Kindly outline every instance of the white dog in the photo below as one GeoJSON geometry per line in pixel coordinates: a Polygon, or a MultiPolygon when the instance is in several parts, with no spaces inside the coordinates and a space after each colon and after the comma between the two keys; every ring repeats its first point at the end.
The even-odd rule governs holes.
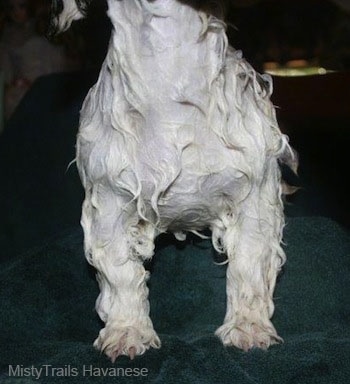
{"type": "MultiPolygon", "coordinates": [[[[225,345],[233,345],[246,350],[255,347],[266,348],[281,340],[270,320],[274,312],[273,295],[277,275],[285,259],[281,244],[284,223],[280,161],[296,167],[296,159],[285,135],[280,132],[269,97],[272,89],[270,77],[258,74],[228,43],[224,22],[177,0],[108,0],[108,13],[113,25],[109,49],[97,82],[90,91],[82,107],[77,145],[77,163],[86,193],[82,215],[87,260],[96,268],[100,291],[95,308],[105,324],[94,344],[114,361],[119,355],[136,356],[151,348],[159,348],[161,344],[149,316],[148,290],[146,283],[149,276],[142,263],[153,256],[155,236],[170,230],[180,240],[184,240],[186,231],[197,233],[206,228],[211,229],[213,245],[217,251],[227,255],[227,311],[224,323],[215,333],[225,345]]],[[[84,16],[87,0],[53,0],[53,23],[58,30],[66,30],[73,21],[84,16]]]]}

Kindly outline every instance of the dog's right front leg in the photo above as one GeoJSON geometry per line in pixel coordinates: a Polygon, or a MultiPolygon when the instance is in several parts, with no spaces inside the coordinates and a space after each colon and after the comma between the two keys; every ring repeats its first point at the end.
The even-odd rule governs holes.
{"type": "Polygon", "coordinates": [[[96,309],[105,326],[100,332],[94,344],[96,348],[104,352],[114,362],[119,355],[126,355],[133,359],[135,355],[143,354],[149,347],[160,348],[160,341],[153,327],[149,314],[148,289],[146,284],[149,274],[143,266],[143,258],[149,258],[153,252],[153,244],[152,231],[146,231],[144,225],[129,226],[130,213],[120,208],[121,204],[116,196],[112,194],[108,194],[102,197],[101,193],[87,193],[83,208],[82,223],[84,230],[86,256],[91,264],[96,268],[100,290],[100,294],[96,302],[96,309]]]}
{"type": "Polygon", "coordinates": [[[119,355],[128,355],[131,359],[136,355],[142,354],[151,347],[156,348],[160,348],[160,341],[153,327],[149,314],[148,289],[146,285],[148,274],[140,261],[129,260],[120,265],[112,265],[103,261],[98,265],[98,279],[101,292],[96,303],[96,309],[105,324],[94,344],[97,349],[105,352],[108,357],[114,362],[119,355]]]}

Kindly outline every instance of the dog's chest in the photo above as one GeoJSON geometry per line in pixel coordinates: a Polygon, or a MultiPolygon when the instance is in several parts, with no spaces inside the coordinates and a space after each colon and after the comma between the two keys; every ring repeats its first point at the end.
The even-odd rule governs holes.
{"type": "MultiPolygon", "coordinates": [[[[131,24],[123,21],[128,17],[111,18],[116,28],[98,84],[87,99],[86,106],[95,106],[97,99],[106,113],[97,116],[100,124],[82,124],[79,140],[79,154],[85,162],[86,173],[94,180],[108,179],[118,193],[134,200],[142,201],[146,212],[157,212],[163,226],[184,229],[199,229],[208,225],[224,207],[227,201],[231,201],[243,193],[244,163],[240,152],[230,150],[214,131],[210,118],[211,99],[214,95],[211,87],[222,65],[221,46],[217,36],[208,32],[205,39],[200,39],[202,23],[198,14],[191,7],[178,13],[178,19],[155,17],[146,22],[131,24]]],[[[110,15],[123,14],[123,2],[115,2],[112,7],[118,7],[117,12],[110,11],[110,15]]]]}
{"type": "Polygon", "coordinates": [[[235,154],[227,149],[213,133],[209,133],[205,126],[189,126],[170,129],[166,135],[163,130],[159,138],[153,137],[143,142],[137,157],[134,169],[142,186],[140,198],[148,207],[157,209],[162,227],[174,229],[201,229],[217,218],[218,213],[223,210],[227,202],[233,200],[242,193],[242,189],[246,186],[245,176],[239,168],[239,162],[235,154]],[[208,134],[201,134],[201,131],[208,134]]]}

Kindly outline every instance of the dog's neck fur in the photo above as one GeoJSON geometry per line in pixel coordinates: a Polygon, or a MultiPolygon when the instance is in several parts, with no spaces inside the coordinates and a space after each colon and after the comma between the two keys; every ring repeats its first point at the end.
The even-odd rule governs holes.
{"type": "MultiPolygon", "coordinates": [[[[117,1],[109,0],[109,9],[108,13],[114,27],[114,31],[112,35],[111,48],[116,53],[110,52],[112,62],[117,56],[118,64],[126,73],[132,71],[132,76],[139,76],[139,81],[133,84],[140,86],[136,93],[141,94],[145,93],[143,102],[150,97],[153,105],[155,100],[168,102],[170,98],[176,101],[182,98],[184,102],[189,102],[185,94],[195,89],[200,90],[202,95],[208,95],[209,85],[220,70],[223,63],[224,48],[225,44],[223,32],[221,36],[216,32],[211,39],[207,36],[203,43],[198,44],[202,34],[210,27],[209,18],[204,14],[199,13],[191,7],[173,0],[159,0],[155,3],[139,0],[117,1]]],[[[223,24],[217,25],[224,31],[223,24]]]]}

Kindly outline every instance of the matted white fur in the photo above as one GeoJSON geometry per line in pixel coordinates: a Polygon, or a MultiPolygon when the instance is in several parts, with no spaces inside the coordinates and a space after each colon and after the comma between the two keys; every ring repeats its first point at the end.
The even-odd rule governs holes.
{"type": "MultiPolygon", "coordinates": [[[[101,292],[95,307],[105,326],[94,344],[114,361],[120,354],[131,356],[144,353],[150,347],[159,348],[160,343],[149,316],[148,290],[146,284],[148,275],[143,266],[143,260],[153,257],[155,236],[166,231],[174,232],[178,239],[184,240],[186,231],[199,231],[210,227],[214,249],[227,254],[227,311],[224,323],[216,332],[225,345],[233,345],[246,350],[253,347],[265,348],[280,340],[270,320],[274,311],[273,294],[277,274],[286,258],[281,246],[282,232],[284,223],[281,178],[278,161],[294,156],[287,139],[279,130],[273,106],[269,99],[272,89],[271,78],[257,74],[240,53],[229,46],[223,22],[175,0],[108,0],[108,13],[113,25],[109,49],[97,82],[90,91],[83,105],[77,142],[77,163],[86,193],[82,216],[87,260],[95,267],[101,292]]],[[[76,18],[77,6],[74,12],[66,6],[75,2],[66,0],[58,24],[66,28],[72,18],[65,15],[65,9],[76,18]]]]}

